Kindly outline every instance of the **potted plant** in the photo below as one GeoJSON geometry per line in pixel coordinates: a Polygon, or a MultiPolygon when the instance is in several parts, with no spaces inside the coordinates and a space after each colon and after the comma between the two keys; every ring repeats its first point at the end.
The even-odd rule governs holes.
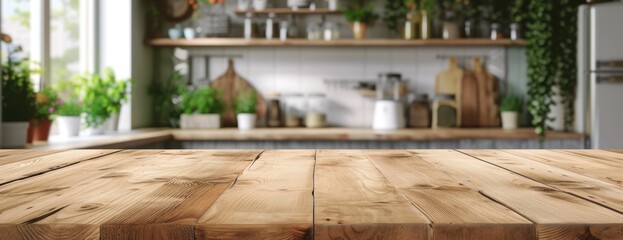
{"type": "Polygon", "coordinates": [[[58,125],[59,135],[65,137],[69,137],[78,136],[80,131],[81,124],[80,123],[81,119],[81,115],[83,111],[82,105],[76,99],[71,101],[63,102],[62,101],[55,113],[56,117],[56,121],[58,125]]]}
{"type": "Polygon", "coordinates": [[[356,0],[351,2],[344,8],[343,12],[346,19],[352,26],[354,38],[359,40],[365,38],[366,33],[368,25],[372,24],[379,16],[374,12],[375,6],[375,1],[360,0],[356,0]]]}
{"type": "Polygon", "coordinates": [[[127,99],[127,86],[131,80],[117,80],[112,69],[105,69],[102,76],[94,74],[86,74],[81,77],[82,88],[81,95],[83,102],[85,117],[85,122],[87,129],[87,133],[91,135],[98,135],[108,131],[117,131],[119,113],[123,102],[127,99]]]}
{"type": "Polygon", "coordinates": [[[237,122],[239,130],[247,130],[255,128],[256,120],[257,95],[255,91],[242,91],[237,97],[234,104],[235,110],[237,114],[237,122]]]}
{"type": "Polygon", "coordinates": [[[178,104],[182,112],[180,119],[180,128],[199,128],[203,129],[212,128],[220,128],[220,115],[223,111],[224,107],[221,93],[214,89],[207,87],[202,87],[184,92],[181,96],[181,102],[178,104]]]}
{"type": "Polygon", "coordinates": [[[518,97],[514,95],[510,94],[504,97],[501,103],[500,107],[501,111],[502,125],[503,129],[510,130],[517,129],[518,125],[518,113],[521,108],[522,104],[522,100],[518,97]]]}
{"type": "Polygon", "coordinates": [[[49,136],[50,129],[52,122],[52,116],[58,108],[60,106],[61,102],[56,91],[51,88],[47,87],[36,94],[36,110],[34,118],[30,120],[28,131],[28,142],[31,143],[35,141],[47,141],[49,136]]]}
{"type": "Polygon", "coordinates": [[[35,95],[30,77],[31,73],[30,64],[27,59],[17,60],[12,56],[15,51],[10,54],[6,63],[2,64],[2,106],[3,110],[2,119],[2,146],[5,148],[22,148],[26,146],[27,140],[29,120],[35,115],[35,95]]]}

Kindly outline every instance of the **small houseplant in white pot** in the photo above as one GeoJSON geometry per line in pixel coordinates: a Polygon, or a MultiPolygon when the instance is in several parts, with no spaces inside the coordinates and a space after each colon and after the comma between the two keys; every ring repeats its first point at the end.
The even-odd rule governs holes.
{"type": "Polygon", "coordinates": [[[256,122],[256,113],[257,99],[257,95],[255,91],[242,91],[238,95],[234,104],[236,115],[237,113],[237,123],[239,130],[247,130],[255,128],[256,122]]]}
{"type": "Polygon", "coordinates": [[[81,77],[82,88],[81,95],[83,102],[85,117],[85,124],[87,128],[87,133],[91,135],[98,135],[107,132],[117,130],[118,120],[119,113],[123,102],[127,99],[127,88],[131,80],[117,80],[112,69],[105,69],[101,77],[95,74],[86,74],[81,77]]]}
{"type": "Polygon", "coordinates": [[[521,108],[522,104],[522,100],[518,97],[514,95],[509,94],[504,97],[502,101],[500,106],[501,110],[502,126],[504,130],[510,130],[517,129],[518,125],[518,113],[521,108]]]}
{"type": "Polygon", "coordinates": [[[181,109],[182,113],[180,117],[180,128],[187,129],[193,128],[198,129],[207,129],[220,128],[220,115],[223,111],[224,107],[221,93],[214,89],[207,87],[201,87],[196,89],[187,91],[181,95],[181,101],[179,104],[179,108],[181,109]]]}
{"type": "Polygon", "coordinates": [[[81,115],[83,111],[82,105],[76,100],[71,100],[73,101],[62,102],[56,111],[56,121],[58,125],[59,135],[63,137],[71,137],[78,136],[80,131],[81,125],[81,115]]]}
{"type": "Polygon", "coordinates": [[[10,55],[7,61],[2,64],[2,106],[3,110],[2,119],[2,147],[7,148],[25,148],[27,141],[29,122],[34,115],[36,110],[36,98],[30,78],[31,71],[28,59],[16,60],[10,55]]]}

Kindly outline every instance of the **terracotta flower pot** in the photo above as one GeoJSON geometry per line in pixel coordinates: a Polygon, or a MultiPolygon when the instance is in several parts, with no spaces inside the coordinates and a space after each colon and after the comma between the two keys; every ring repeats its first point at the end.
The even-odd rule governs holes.
{"type": "Polygon", "coordinates": [[[359,22],[354,22],[352,25],[352,27],[354,38],[358,40],[365,39],[366,35],[367,28],[367,24],[359,22]]]}
{"type": "Polygon", "coordinates": [[[31,143],[35,141],[48,141],[50,129],[51,128],[52,120],[48,119],[33,119],[29,121],[28,134],[28,143],[31,143]]]}

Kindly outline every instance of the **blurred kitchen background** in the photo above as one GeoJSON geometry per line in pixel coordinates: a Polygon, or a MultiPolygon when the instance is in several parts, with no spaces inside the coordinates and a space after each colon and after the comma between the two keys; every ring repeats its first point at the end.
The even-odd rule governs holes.
{"type": "Polygon", "coordinates": [[[185,148],[612,148],[620,147],[618,122],[623,116],[615,105],[621,100],[618,83],[623,53],[604,49],[617,49],[615,42],[623,39],[622,18],[615,13],[623,7],[621,1],[608,1],[462,0],[138,0],[120,2],[89,0],[2,0],[3,66],[3,147],[8,148],[22,147],[43,148],[146,147],[185,148]],[[21,94],[22,82],[30,82],[32,89],[21,94]]]}

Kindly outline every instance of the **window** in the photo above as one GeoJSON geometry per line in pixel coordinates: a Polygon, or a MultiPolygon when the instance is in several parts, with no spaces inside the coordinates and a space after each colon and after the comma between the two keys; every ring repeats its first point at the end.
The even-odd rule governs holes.
{"type": "Polygon", "coordinates": [[[2,0],[2,31],[13,38],[13,42],[19,43],[21,44],[25,54],[29,54],[30,52],[31,35],[30,28],[30,0],[2,0]]]}
{"type": "Polygon", "coordinates": [[[22,46],[25,55],[46,71],[40,76],[33,76],[33,81],[37,90],[43,85],[49,85],[64,80],[70,80],[76,74],[94,70],[92,66],[94,61],[94,44],[90,42],[94,39],[93,34],[94,19],[93,15],[95,0],[1,0],[2,8],[2,31],[12,37],[14,44],[22,46]]]}
{"type": "Polygon", "coordinates": [[[64,80],[70,80],[72,76],[81,72],[79,60],[81,51],[79,43],[80,33],[80,28],[78,19],[80,18],[79,11],[79,0],[51,0],[50,29],[50,43],[52,47],[50,50],[50,74],[52,83],[64,80]]]}

